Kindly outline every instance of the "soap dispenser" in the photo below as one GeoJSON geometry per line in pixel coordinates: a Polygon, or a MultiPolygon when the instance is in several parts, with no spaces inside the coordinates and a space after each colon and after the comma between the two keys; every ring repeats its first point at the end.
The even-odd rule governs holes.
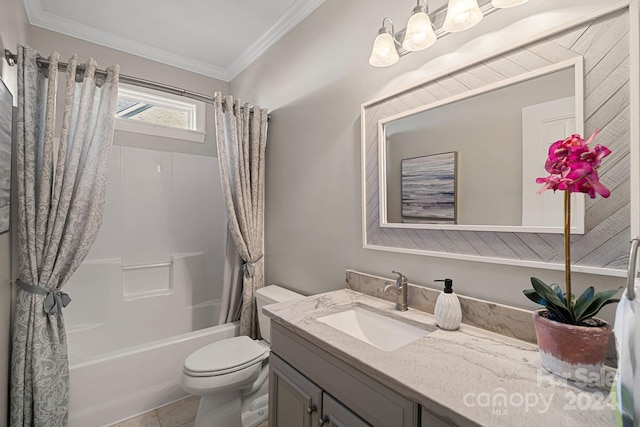
{"type": "Polygon", "coordinates": [[[452,279],[446,278],[448,279],[435,280],[435,282],[444,282],[445,286],[443,291],[437,298],[435,306],[435,317],[437,325],[442,329],[449,330],[457,330],[462,320],[462,315],[460,303],[452,288],[453,284],[452,279]]]}

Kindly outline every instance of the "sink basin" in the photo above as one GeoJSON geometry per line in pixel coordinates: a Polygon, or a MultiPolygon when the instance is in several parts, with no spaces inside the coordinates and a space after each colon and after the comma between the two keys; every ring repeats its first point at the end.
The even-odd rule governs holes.
{"type": "Polygon", "coordinates": [[[364,342],[386,351],[393,351],[418,339],[434,331],[435,327],[426,325],[422,328],[393,318],[388,317],[361,307],[355,306],[333,314],[318,317],[315,319],[364,342]]]}

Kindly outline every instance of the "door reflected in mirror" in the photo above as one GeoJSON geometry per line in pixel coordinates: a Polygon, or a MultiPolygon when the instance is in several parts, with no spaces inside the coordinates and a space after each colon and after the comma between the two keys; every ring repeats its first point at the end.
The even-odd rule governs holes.
{"type": "MultiPolygon", "coordinates": [[[[381,179],[381,225],[391,227],[489,230],[500,231],[562,232],[562,194],[549,192],[538,195],[539,186],[534,179],[547,175],[544,166],[549,146],[555,141],[582,131],[582,89],[581,62],[545,70],[525,79],[504,82],[451,99],[433,103],[381,122],[382,128],[380,145],[381,171],[385,179],[381,179]],[[421,177],[411,176],[411,187],[403,184],[403,166],[409,159],[426,158],[445,153],[454,153],[456,160],[454,182],[448,182],[447,192],[454,188],[455,221],[421,214],[419,210],[406,208],[423,181],[425,188],[431,188],[441,177],[424,173],[421,177]]],[[[573,205],[572,232],[582,234],[584,227],[584,195],[574,195],[573,205]]],[[[426,210],[432,209],[444,195],[433,191],[421,191],[420,196],[436,193],[432,204],[428,198],[420,201],[426,210]]]]}

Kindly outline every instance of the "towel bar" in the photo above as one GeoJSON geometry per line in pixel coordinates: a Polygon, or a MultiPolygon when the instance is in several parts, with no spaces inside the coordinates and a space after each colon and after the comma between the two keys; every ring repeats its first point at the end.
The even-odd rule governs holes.
{"type": "Polygon", "coordinates": [[[640,237],[636,237],[631,240],[631,246],[629,258],[629,264],[627,278],[627,288],[626,286],[627,297],[630,301],[634,300],[635,296],[635,279],[637,274],[636,267],[637,256],[638,248],[640,244],[640,237]]]}

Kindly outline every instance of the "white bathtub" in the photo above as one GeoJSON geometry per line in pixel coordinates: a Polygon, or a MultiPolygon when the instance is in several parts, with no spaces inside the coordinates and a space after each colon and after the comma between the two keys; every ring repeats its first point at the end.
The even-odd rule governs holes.
{"type": "Polygon", "coordinates": [[[190,353],[207,344],[237,335],[240,327],[236,322],[184,334],[115,352],[104,354],[91,360],[87,360],[70,365],[70,404],[69,427],[95,427],[109,425],[162,406],[185,397],[186,393],[182,389],[180,384],[183,362],[190,353]]]}

